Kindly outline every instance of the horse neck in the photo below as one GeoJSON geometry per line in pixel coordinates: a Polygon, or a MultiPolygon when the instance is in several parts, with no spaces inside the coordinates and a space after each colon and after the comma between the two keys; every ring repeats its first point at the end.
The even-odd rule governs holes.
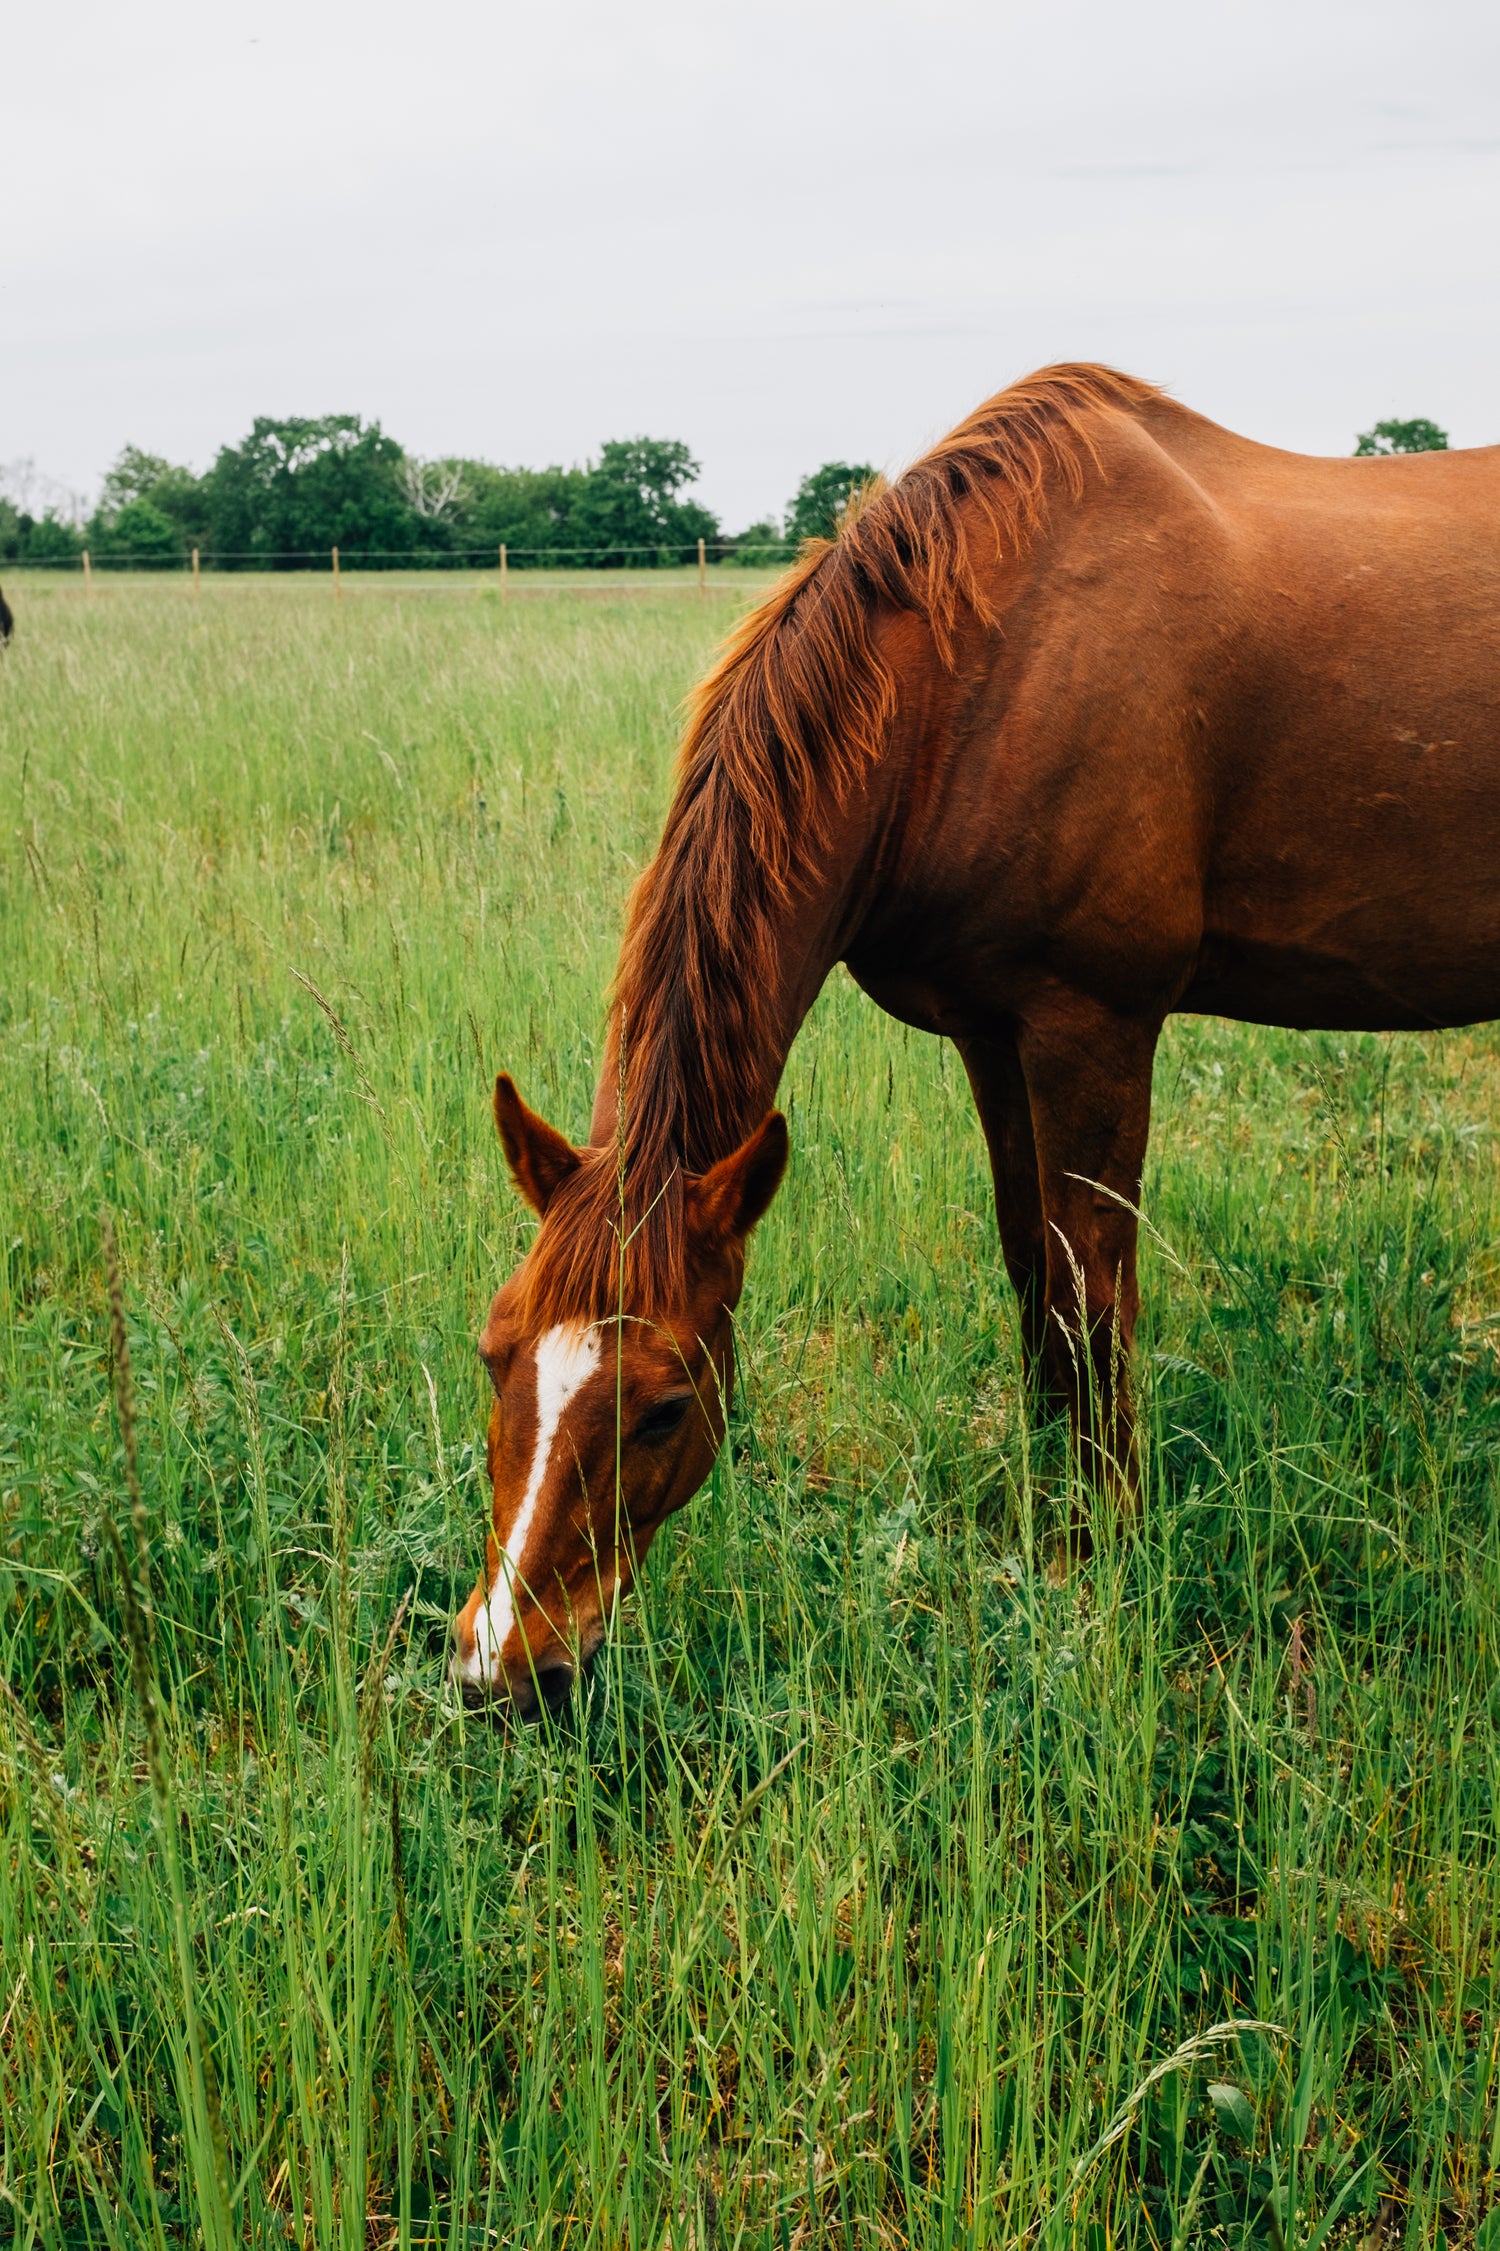
{"type": "Polygon", "coordinates": [[[879,826],[884,793],[872,780],[835,813],[824,840],[801,867],[790,898],[766,906],[749,860],[742,872],[744,926],[754,925],[758,942],[741,952],[724,942],[723,931],[737,928],[734,910],[726,918],[721,897],[713,913],[688,881],[671,902],[649,900],[622,953],[619,983],[625,1003],[612,1011],[589,1133],[594,1146],[615,1141],[621,1091],[620,1047],[623,1030],[626,1064],[623,1081],[627,1119],[639,1119],[664,1099],[677,1105],[687,1125],[683,1160],[695,1172],[731,1153],[758,1126],[771,1106],[793,1041],[832,967],[841,958],[862,918],[870,874],[870,843],[879,826]],[[634,949],[638,968],[631,996],[626,964],[634,949]],[[699,974],[685,979],[689,953],[699,974]],[[642,984],[638,969],[649,963],[650,975],[642,984]]]}

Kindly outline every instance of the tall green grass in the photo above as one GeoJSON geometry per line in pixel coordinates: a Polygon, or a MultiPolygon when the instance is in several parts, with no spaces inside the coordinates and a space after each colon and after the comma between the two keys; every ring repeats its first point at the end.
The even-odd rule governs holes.
{"type": "Polygon", "coordinates": [[[25,2245],[752,2247],[1040,2245],[1500,2241],[1496,1858],[1500,1257],[1493,1034],[1395,1040],[1175,1024],[1159,1063],[1141,1371],[1150,1495],[1137,1531],[1104,1525],[1087,1571],[1058,1569],[1067,1457],[1027,1423],[978,1130],[952,1053],[892,1026],[836,974],[787,1075],[795,1162],[754,1250],[732,1436],[707,1491],[661,1538],[584,1695],[556,1726],[513,1730],[464,1714],[443,1686],[444,1632],[483,1552],[479,1318],[527,1239],[487,1118],[497,1066],[563,1127],[583,1132],[622,897],[661,819],[678,700],[728,612],[678,591],[496,602],[491,589],[276,583],[67,585],[11,588],[20,623],[0,683],[0,2237],[25,2245]],[[121,1275],[121,1328],[111,1337],[109,1235],[121,1275]],[[125,1440],[140,1463],[138,1556],[125,1440]]]}

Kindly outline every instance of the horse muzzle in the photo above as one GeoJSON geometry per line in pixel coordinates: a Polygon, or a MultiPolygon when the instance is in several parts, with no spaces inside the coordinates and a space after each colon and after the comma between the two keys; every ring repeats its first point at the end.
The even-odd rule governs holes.
{"type": "Polygon", "coordinates": [[[508,1713],[527,1722],[538,1719],[543,1713],[556,1714],[568,1703],[577,1670],[567,1658],[516,1676],[479,1673],[456,1648],[449,1664],[449,1680],[469,1708],[486,1710],[498,1715],[508,1713]]]}

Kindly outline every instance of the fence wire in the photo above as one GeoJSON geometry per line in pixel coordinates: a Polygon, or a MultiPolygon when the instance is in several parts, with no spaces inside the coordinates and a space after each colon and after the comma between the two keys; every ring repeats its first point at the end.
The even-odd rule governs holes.
{"type": "Polygon", "coordinates": [[[589,568],[690,568],[699,562],[781,566],[793,560],[799,550],[793,542],[740,543],[726,540],[704,542],[701,558],[696,542],[685,549],[662,544],[579,547],[502,547],[392,550],[378,548],[220,551],[204,549],[152,556],[82,550],[71,555],[18,555],[0,558],[0,566],[11,570],[192,572],[196,564],[202,572],[237,572],[311,570],[329,572],[381,568],[527,570],[567,564],[589,568]]]}

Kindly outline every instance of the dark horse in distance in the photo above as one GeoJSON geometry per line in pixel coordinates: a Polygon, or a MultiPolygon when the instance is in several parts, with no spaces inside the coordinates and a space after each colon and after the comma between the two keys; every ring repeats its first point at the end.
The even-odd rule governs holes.
{"type": "Polygon", "coordinates": [[[1074,1416],[1096,1480],[1130,1490],[1134,1449],[1124,1364],[1137,1314],[1136,1234],[1155,1045],[1168,1013],[1186,1010],[1296,1027],[1431,1028],[1500,1015],[1500,449],[1381,459],[1304,459],[1232,435],[1141,382],[1096,366],[1062,366],[1003,391],[805,555],[740,628],[696,696],[660,849],[631,898],[589,1144],[576,1148],[498,1080],[495,1116],[516,1183],[542,1219],[529,1255],[493,1301],[480,1346],[494,1389],[487,1456],[494,1506],[485,1576],[455,1624],[455,1677],[527,1709],[558,1699],[662,1521],[698,1489],[722,1437],[746,1237],[780,1183],[788,1135],[771,1103],[796,1030],[836,961],[903,1022],[950,1038],[964,1060],[992,1160],[1000,1237],[1034,1376],[1074,1416]]]}

